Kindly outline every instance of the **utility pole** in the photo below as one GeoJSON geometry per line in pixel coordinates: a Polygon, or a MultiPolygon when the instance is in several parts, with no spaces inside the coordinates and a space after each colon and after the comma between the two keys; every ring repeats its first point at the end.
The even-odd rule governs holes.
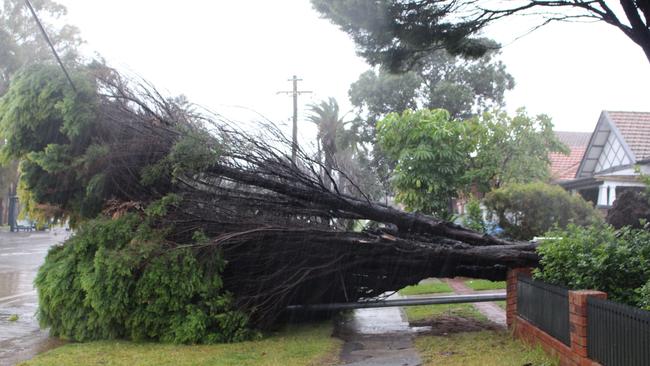
{"type": "Polygon", "coordinates": [[[285,94],[292,95],[293,99],[293,115],[292,138],[292,152],[291,159],[295,164],[298,144],[297,141],[297,109],[298,95],[302,94],[311,93],[311,91],[298,91],[298,81],[302,81],[302,79],[298,79],[296,75],[293,75],[292,79],[288,79],[288,81],[292,81],[293,85],[292,91],[281,91],[276,94],[285,94]]]}

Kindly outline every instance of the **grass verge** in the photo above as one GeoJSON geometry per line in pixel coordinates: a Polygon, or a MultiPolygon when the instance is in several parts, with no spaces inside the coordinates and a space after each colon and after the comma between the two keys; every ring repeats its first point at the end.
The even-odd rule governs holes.
{"type": "Polygon", "coordinates": [[[492,281],[481,279],[472,279],[464,281],[464,282],[468,287],[475,291],[506,289],[506,281],[492,281]]]}
{"type": "Polygon", "coordinates": [[[87,365],[131,366],[136,365],[171,365],[175,366],[196,365],[226,366],[253,365],[271,366],[336,365],[342,341],[332,337],[332,325],[329,323],[289,326],[284,330],[270,335],[259,341],[212,345],[180,345],[153,343],[139,343],[124,341],[109,341],[69,344],[38,356],[31,360],[21,364],[22,366],[87,365]]]}
{"type": "Polygon", "coordinates": [[[474,319],[482,321],[487,321],[487,318],[475,308],[472,304],[466,303],[460,304],[451,304],[429,305],[414,306],[404,307],[405,312],[410,322],[414,322],[443,316],[453,316],[474,319]]]}
{"type": "Polygon", "coordinates": [[[559,364],[558,360],[551,358],[539,347],[533,348],[517,340],[512,339],[509,333],[502,331],[481,331],[477,332],[458,333],[445,336],[421,336],[416,339],[415,344],[422,357],[424,366],[440,365],[451,366],[520,366],[524,365],[545,366],[554,366],[559,364]]]}
{"type": "Polygon", "coordinates": [[[450,286],[446,283],[436,279],[431,279],[420,282],[418,285],[408,286],[400,290],[398,294],[406,296],[413,295],[429,294],[438,293],[449,293],[453,292],[450,286]]]}

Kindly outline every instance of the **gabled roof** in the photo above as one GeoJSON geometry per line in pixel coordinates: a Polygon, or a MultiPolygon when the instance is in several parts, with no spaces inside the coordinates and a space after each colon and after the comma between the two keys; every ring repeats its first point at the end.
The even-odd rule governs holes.
{"type": "Polygon", "coordinates": [[[551,163],[551,176],[553,180],[563,181],[575,178],[580,163],[589,143],[591,133],[587,132],[579,132],[555,131],[556,137],[563,143],[568,146],[570,151],[569,155],[565,155],[561,153],[553,153],[549,154],[549,159],[551,163]]]}
{"type": "Polygon", "coordinates": [[[605,111],[609,117],[610,121],[615,125],[618,130],[631,151],[636,162],[650,158],[650,112],[635,112],[613,111],[605,111]]]}
{"type": "Polygon", "coordinates": [[[636,112],[602,111],[595,129],[591,136],[589,143],[576,174],[576,178],[588,177],[600,172],[605,172],[631,166],[643,160],[650,158],[650,112],[636,112]]]}

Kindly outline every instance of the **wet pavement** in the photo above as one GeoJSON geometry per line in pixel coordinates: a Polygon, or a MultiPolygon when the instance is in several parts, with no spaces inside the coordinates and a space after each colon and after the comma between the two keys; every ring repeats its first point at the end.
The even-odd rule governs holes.
{"type": "MultiPolygon", "coordinates": [[[[398,307],[383,308],[356,309],[341,320],[337,326],[337,336],[345,341],[340,357],[342,365],[349,366],[414,366],[421,365],[421,359],[413,345],[413,338],[418,331],[428,331],[430,327],[411,327],[402,309],[398,307]]],[[[395,299],[396,294],[390,299],[395,299]]]]}
{"type": "MultiPolygon", "coordinates": [[[[503,309],[493,302],[479,302],[472,305],[492,322],[502,327],[506,327],[506,315],[503,309]]],[[[505,293],[505,290],[487,291],[475,291],[465,285],[463,278],[455,278],[451,279],[444,279],[446,281],[456,294],[490,293],[505,293]]]]}
{"type": "Polygon", "coordinates": [[[47,331],[40,330],[35,315],[37,308],[37,295],[32,283],[39,267],[43,262],[49,247],[64,240],[67,234],[64,230],[55,229],[50,232],[29,232],[11,233],[4,231],[0,231],[0,366],[11,365],[30,358],[36,354],[59,345],[60,341],[48,337],[47,331]]]}

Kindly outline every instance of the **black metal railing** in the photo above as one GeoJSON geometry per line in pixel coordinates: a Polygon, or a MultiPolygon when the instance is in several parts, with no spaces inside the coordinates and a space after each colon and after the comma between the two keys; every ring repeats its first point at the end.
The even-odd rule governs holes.
{"type": "Polygon", "coordinates": [[[517,313],[521,317],[550,335],[564,343],[565,345],[570,346],[569,303],[568,296],[568,290],[560,287],[554,286],[538,281],[533,280],[529,277],[520,275],[517,282],[517,313]]]}
{"type": "Polygon", "coordinates": [[[587,300],[587,345],[589,358],[606,366],[645,366],[650,365],[650,312],[607,300],[590,297],[587,300]]]}

